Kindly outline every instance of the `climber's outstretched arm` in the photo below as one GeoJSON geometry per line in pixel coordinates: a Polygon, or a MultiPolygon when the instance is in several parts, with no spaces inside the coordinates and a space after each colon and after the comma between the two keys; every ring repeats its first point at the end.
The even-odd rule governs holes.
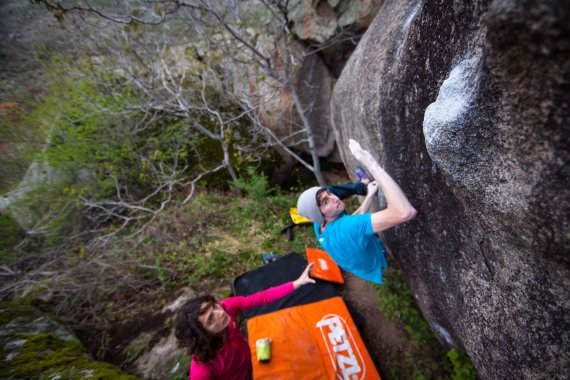
{"type": "Polygon", "coordinates": [[[386,199],[387,204],[387,208],[372,214],[372,227],[375,232],[382,231],[414,218],[417,212],[398,185],[384,170],[370,153],[362,148],[359,143],[351,139],[349,141],[349,147],[353,155],[364,167],[372,176],[382,190],[386,199]]]}

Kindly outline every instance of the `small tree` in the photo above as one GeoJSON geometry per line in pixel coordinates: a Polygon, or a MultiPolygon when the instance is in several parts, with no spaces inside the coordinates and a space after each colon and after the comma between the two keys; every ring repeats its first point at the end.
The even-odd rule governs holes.
{"type": "MultiPolygon", "coordinates": [[[[43,155],[50,165],[67,173],[69,180],[62,185],[68,188],[64,193],[76,199],[86,208],[86,215],[93,229],[98,229],[110,222],[120,222],[118,227],[97,240],[103,242],[135,223],[139,226],[138,233],[175,199],[174,194],[186,189],[185,202],[191,197],[198,181],[208,175],[227,168],[229,139],[226,131],[215,134],[216,122],[206,110],[193,106],[183,109],[185,119],[167,111],[168,103],[159,104],[155,98],[149,100],[154,106],[145,107],[141,100],[141,88],[128,81],[116,71],[110,72],[87,61],[80,65],[70,64],[59,58],[51,62],[53,79],[49,85],[50,91],[38,104],[30,120],[43,126],[46,132],[47,142],[43,155]]],[[[195,96],[216,96],[203,88],[195,96]]],[[[50,220],[44,220],[34,231],[43,231],[50,220]]],[[[227,113],[236,112],[235,108],[227,109],[227,113]]],[[[230,165],[230,177],[235,176],[230,165]]]]}

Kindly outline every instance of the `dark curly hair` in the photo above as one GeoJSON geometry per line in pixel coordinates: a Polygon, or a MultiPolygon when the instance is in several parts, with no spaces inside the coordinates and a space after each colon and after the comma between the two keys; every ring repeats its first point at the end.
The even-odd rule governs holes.
{"type": "Polygon", "coordinates": [[[185,348],[188,354],[193,356],[194,360],[203,363],[209,363],[214,359],[223,342],[222,336],[218,335],[214,335],[206,331],[198,320],[198,318],[202,313],[201,304],[206,303],[213,306],[217,303],[216,299],[210,295],[204,295],[192,299],[182,306],[177,314],[175,322],[175,335],[178,340],[179,346],[185,348]]]}

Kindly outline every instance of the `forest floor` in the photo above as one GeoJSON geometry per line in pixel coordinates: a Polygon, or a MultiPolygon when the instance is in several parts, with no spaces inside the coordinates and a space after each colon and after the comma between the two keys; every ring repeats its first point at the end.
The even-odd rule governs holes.
{"type": "Polygon", "coordinates": [[[394,361],[394,357],[392,353],[398,350],[402,350],[408,343],[409,339],[403,328],[396,323],[386,318],[379,308],[378,301],[375,289],[365,281],[349,273],[344,272],[345,280],[344,298],[346,303],[350,305],[353,318],[376,366],[384,379],[391,379],[391,369],[399,366],[394,361]]]}

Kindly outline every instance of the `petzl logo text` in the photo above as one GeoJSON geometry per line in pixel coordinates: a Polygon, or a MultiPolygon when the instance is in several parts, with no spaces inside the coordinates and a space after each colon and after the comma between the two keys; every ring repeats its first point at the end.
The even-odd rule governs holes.
{"type": "Polygon", "coordinates": [[[345,380],[360,380],[365,378],[366,367],[361,354],[355,342],[351,332],[346,323],[346,321],[339,316],[334,314],[327,314],[315,325],[320,329],[323,339],[326,343],[327,349],[338,378],[345,380]]]}

